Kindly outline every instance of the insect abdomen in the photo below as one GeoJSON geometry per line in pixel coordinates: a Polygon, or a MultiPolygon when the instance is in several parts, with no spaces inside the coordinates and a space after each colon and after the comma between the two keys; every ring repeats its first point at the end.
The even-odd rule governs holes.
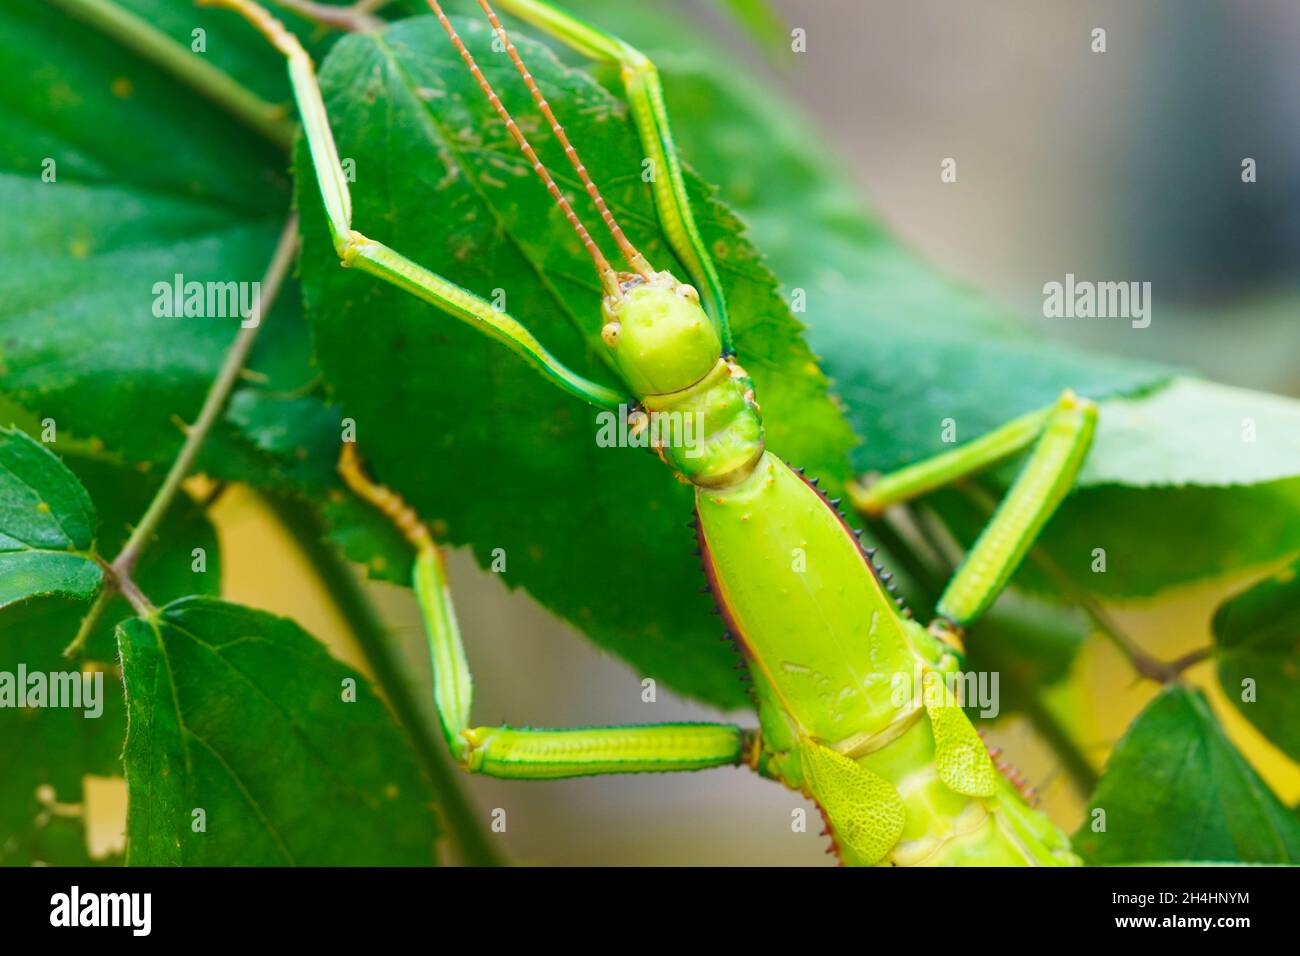
{"type": "Polygon", "coordinates": [[[896,673],[912,673],[915,659],[903,619],[894,611],[893,598],[873,575],[855,537],[821,495],[775,455],[767,452],[746,479],[724,489],[697,489],[697,510],[706,568],[718,602],[733,630],[741,638],[756,670],[771,686],[783,709],[807,732],[822,740],[837,741],[887,725],[900,710],[891,703],[890,683],[896,673]]]}
{"type": "Polygon", "coordinates": [[[900,614],[850,529],[828,501],[776,456],[766,452],[748,477],[725,488],[697,488],[698,531],[707,575],[727,623],[749,660],[763,732],[759,769],[814,797],[822,808],[843,861],[853,863],[1029,865],[1076,862],[1063,835],[997,775],[985,747],[959,705],[925,696],[922,686],[956,664],[921,626],[900,614]]]}

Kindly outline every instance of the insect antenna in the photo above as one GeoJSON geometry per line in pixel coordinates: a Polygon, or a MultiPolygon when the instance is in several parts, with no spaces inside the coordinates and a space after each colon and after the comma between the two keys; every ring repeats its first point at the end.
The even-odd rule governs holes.
{"type": "Polygon", "coordinates": [[[521,130],[480,69],[442,9],[438,0],[426,0],[482,90],[549,192],[591,257],[600,276],[602,285],[609,296],[622,297],[617,274],[589,233],[521,130]]]}
{"type": "Polygon", "coordinates": [[[647,279],[653,278],[654,271],[647,260],[631,243],[609,209],[602,195],[541,91],[518,51],[504,29],[488,0],[478,0],[492,27],[503,43],[508,54],[524,81],[537,107],[551,127],[553,132],[627,262],[638,274],[647,279]]]}

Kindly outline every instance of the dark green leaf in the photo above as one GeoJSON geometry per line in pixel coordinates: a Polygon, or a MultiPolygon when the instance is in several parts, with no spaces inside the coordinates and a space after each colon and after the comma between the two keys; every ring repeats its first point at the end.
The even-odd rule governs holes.
{"type": "MultiPolygon", "coordinates": [[[[91,600],[52,596],[32,599],[0,610],[0,671],[15,675],[20,665],[31,673],[101,672],[103,714],[92,719],[84,711],[64,708],[0,708],[0,865],[29,865],[37,862],[65,865],[121,861],[115,856],[101,861],[88,855],[82,807],[86,798],[83,776],[122,777],[121,753],[127,723],[113,626],[133,613],[124,599],[115,597],[88,638],[84,652],[72,661],[61,655],[90,606],[91,600]]],[[[165,515],[155,540],[143,554],[134,576],[143,591],[157,602],[188,594],[216,592],[222,572],[215,534],[199,508],[182,498],[165,515]],[[194,550],[203,550],[206,570],[195,572],[194,550]]],[[[157,482],[138,471],[66,454],[63,460],[89,491],[100,513],[99,545],[110,556],[118,551],[157,488],[157,482]]]]}
{"type": "Polygon", "coordinates": [[[35,596],[61,594],[77,598],[95,595],[102,581],[102,571],[93,556],[96,516],[88,494],[72,472],[40,443],[17,429],[0,428],[0,607],[35,596]]]}
{"type": "Polygon", "coordinates": [[[128,620],[118,631],[130,721],[124,759],[129,792],[128,863],[135,865],[419,865],[433,862],[437,831],[430,788],[387,710],[362,676],[330,657],[320,644],[289,620],[213,599],[191,598],[168,604],[154,618],[128,620]],[[207,829],[197,833],[195,810],[202,810],[207,829]]]}
{"type": "Polygon", "coordinates": [[[1295,760],[1300,760],[1300,561],[1295,562],[1222,604],[1212,620],[1219,681],[1234,706],[1266,736],[1295,760]]]}
{"type": "Polygon", "coordinates": [[[1158,860],[1272,863],[1300,863],[1300,822],[1277,798],[1224,735],[1201,692],[1172,684],[1144,709],[1111,754],[1085,820],[1072,839],[1076,850],[1091,864],[1114,864],[1158,860]],[[1099,811],[1104,811],[1104,833],[1092,830],[1099,811]]]}
{"type": "MultiPolygon", "coordinates": [[[[62,434],[95,440],[127,460],[163,462],[173,457],[183,437],[175,419],[191,420],[239,326],[240,317],[158,317],[155,287],[181,276],[189,283],[260,281],[288,207],[288,183],[280,151],[175,78],[49,3],[19,0],[0,9],[0,102],[0,201],[9,224],[0,237],[0,321],[5,393],[42,417],[54,418],[62,434]]],[[[251,367],[294,387],[306,378],[307,343],[301,324],[294,330],[287,307],[270,314],[251,367]]],[[[150,19],[189,45],[190,30],[214,16],[187,3],[141,4],[150,19]]],[[[283,89],[283,61],[264,48],[262,65],[283,89]]],[[[249,51],[260,49],[256,35],[231,29],[249,51]]],[[[222,42],[217,60],[240,59],[222,42]]],[[[222,458],[222,434],[213,446],[213,460],[222,458]]]]}

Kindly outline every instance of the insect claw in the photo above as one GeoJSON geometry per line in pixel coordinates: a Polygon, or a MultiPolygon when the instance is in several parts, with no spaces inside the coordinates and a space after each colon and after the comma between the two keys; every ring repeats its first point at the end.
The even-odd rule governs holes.
{"type": "Polygon", "coordinates": [[[834,507],[838,508],[842,501],[842,498],[836,498],[834,499],[829,499],[829,503],[834,507]]]}
{"type": "Polygon", "coordinates": [[[820,479],[818,478],[813,478],[808,481],[812,486],[817,487],[819,483],[820,479]]]}
{"type": "Polygon", "coordinates": [[[879,549],[878,547],[869,547],[865,549],[865,554],[870,558],[874,558],[879,549]]]}

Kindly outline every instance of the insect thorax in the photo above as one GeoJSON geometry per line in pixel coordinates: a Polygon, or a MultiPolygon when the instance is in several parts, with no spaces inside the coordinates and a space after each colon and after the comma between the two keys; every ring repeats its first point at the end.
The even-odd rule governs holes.
{"type": "Polygon", "coordinates": [[[617,299],[607,299],[604,308],[605,324],[602,337],[614,366],[648,412],[652,446],[682,480],[704,487],[724,487],[748,476],[763,454],[763,428],[748,376],[732,358],[722,356],[718,330],[701,307],[695,290],[663,272],[648,280],[633,279],[617,299]]]}

